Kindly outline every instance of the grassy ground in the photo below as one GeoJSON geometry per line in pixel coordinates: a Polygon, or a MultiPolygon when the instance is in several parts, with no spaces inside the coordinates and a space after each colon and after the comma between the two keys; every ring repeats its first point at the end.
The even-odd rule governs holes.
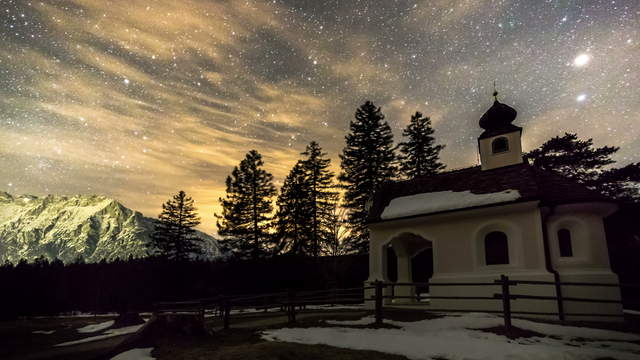
{"type": "Polygon", "coordinates": [[[51,349],[56,344],[81,338],[91,336],[91,334],[79,334],[76,329],[91,324],[99,323],[114,319],[111,317],[86,317],[76,318],[71,317],[67,318],[37,318],[0,322],[0,359],[15,358],[26,358],[27,354],[32,354],[51,349]],[[42,330],[47,331],[56,330],[50,334],[35,334],[32,332],[42,330]]]}
{"type": "MultiPolygon", "coordinates": [[[[207,324],[210,329],[219,329],[207,335],[197,336],[187,336],[165,333],[152,333],[140,340],[134,347],[153,347],[152,356],[159,360],[178,359],[192,360],[201,359],[232,360],[239,359],[275,360],[324,359],[347,360],[401,360],[406,358],[402,356],[388,354],[372,351],[361,351],[338,348],[324,345],[309,345],[279,342],[268,342],[261,339],[259,334],[260,330],[283,327],[286,317],[278,316],[274,317],[272,313],[268,317],[256,315],[241,317],[236,317],[231,329],[225,330],[220,330],[218,320],[212,319],[207,324]]],[[[325,314],[317,313],[299,314],[297,323],[286,325],[290,327],[328,326],[323,320],[354,320],[359,319],[367,313],[360,311],[356,311],[325,314]]]]}
{"type": "MultiPolygon", "coordinates": [[[[334,311],[326,310],[301,312],[297,314],[297,324],[286,324],[287,317],[281,313],[260,313],[232,316],[231,329],[221,330],[221,320],[214,318],[208,318],[206,324],[209,334],[197,336],[180,335],[173,331],[155,331],[135,339],[129,338],[127,344],[118,347],[121,352],[129,348],[154,347],[152,355],[158,360],[173,359],[256,359],[260,360],[283,359],[328,359],[346,360],[405,359],[405,357],[370,351],[360,351],[338,348],[322,345],[308,345],[278,342],[268,342],[260,339],[259,330],[286,327],[335,326],[326,323],[325,320],[357,320],[372,313],[362,310],[334,311]]],[[[113,319],[109,317],[97,317],[95,318],[53,318],[20,320],[8,322],[0,322],[0,359],[40,360],[45,359],[95,359],[97,355],[108,360],[114,353],[107,355],[108,351],[124,340],[126,336],[75,346],[54,349],[55,344],[89,336],[92,334],[79,334],[76,328],[113,319]],[[56,330],[51,334],[33,334],[37,330],[56,330]]],[[[413,321],[437,318],[441,316],[420,311],[408,310],[385,310],[385,319],[400,321],[413,321]]],[[[630,318],[625,324],[597,324],[597,327],[637,333],[639,320],[630,318]]],[[[511,337],[524,337],[538,335],[524,331],[514,334],[505,334],[501,327],[484,330],[511,337]]],[[[350,327],[374,327],[370,325],[356,325],[350,327]]],[[[379,327],[393,327],[387,323],[379,327]]]]}
{"type": "Polygon", "coordinates": [[[173,336],[156,337],[152,340],[144,340],[136,347],[155,347],[151,355],[160,360],[177,359],[193,360],[198,359],[227,360],[244,359],[267,360],[331,359],[340,360],[397,360],[406,359],[405,357],[369,351],[358,351],[338,348],[322,345],[305,345],[299,344],[263,341],[254,330],[246,329],[233,329],[199,337],[173,336]]]}

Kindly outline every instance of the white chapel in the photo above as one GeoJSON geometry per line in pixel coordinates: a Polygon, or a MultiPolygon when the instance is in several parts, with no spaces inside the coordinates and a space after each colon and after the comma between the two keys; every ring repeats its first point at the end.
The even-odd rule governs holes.
{"type": "MultiPolygon", "coordinates": [[[[521,145],[522,128],[512,124],[518,114],[514,108],[499,102],[497,98],[478,123],[483,130],[477,141],[481,165],[403,181],[386,183],[374,196],[368,213],[368,227],[370,234],[369,284],[375,281],[388,282],[387,255],[391,247],[397,258],[397,283],[412,282],[412,258],[426,249],[433,249],[433,274],[428,283],[449,283],[492,282],[504,274],[515,280],[608,283],[617,283],[618,279],[610,267],[603,219],[617,210],[616,203],[600,194],[556,174],[535,168],[524,161],[521,145]]],[[[415,286],[394,286],[394,294],[406,297],[395,300],[385,300],[385,306],[423,306],[435,310],[501,310],[501,302],[493,300],[438,299],[437,296],[461,296],[490,297],[500,290],[498,286],[430,286],[427,301],[418,301],[415,286]]],[[[557,313],[561,305],[569,320],[616,320],[622,313],[621,304],[547,300],[518,299],[512,301],[512,310],[521,314],[541,312],[557,313]],[[612,315],[590,317],[594,313],[612,315]]],[[[516,285],[511,291],[518,294],[531,295],[574,297],[620,300],[618,287],[591,287],[542,285],[516,285]]],[[[385,287],[385,295],[391,295],[391,289],[385,287]]]]}

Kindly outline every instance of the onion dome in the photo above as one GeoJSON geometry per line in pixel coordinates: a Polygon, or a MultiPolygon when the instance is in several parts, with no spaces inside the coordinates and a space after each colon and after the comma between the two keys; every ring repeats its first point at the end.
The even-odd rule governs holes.
{"type": "Polygon", "coordinates": [[[505,129],[510,127],[511,122],[513,122],[517,115],[517,111],[513,108],[505,104],[501,103],[496,99],[491,107],[481,116],[479,123],[480,127],[488,131],[505,129]]]}

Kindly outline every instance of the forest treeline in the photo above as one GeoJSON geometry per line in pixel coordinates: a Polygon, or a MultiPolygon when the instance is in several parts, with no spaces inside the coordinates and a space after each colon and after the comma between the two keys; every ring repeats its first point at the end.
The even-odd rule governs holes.
{"type": "Polygon", "coordinates": [[[0,266],[0,282],[2,289],[0,300],[0,320],[24,316],[54,315],[75,311],[94,313],[135,311],[151,311],[154,303],[165,301],[179,301],[212,297],[220,295],[253,294],[285,291],[289,289],[308,290],[339,288],[349,288],[361,286],[368,275],[368,257],[364,254],[347,256],[314,258],[298,256],[281,256],[254,260],[220,259],[215,261],[195,260],[170,260],[159,257],[119,260],[113,262],[85,263],[81,262],[64,264],[59,260],[50,261],[43,257],[31,263],[23,261],[15,265],[7,264],[0,266]]]}
{"type": "MultiPolygon", "coordinates": [[[[278,191],[260,153],[251,149],[226,178],[226,195],[219,199],[222,211],[215,215],[220,245],[226,255],[239,259],[257,259],[281,255],[290,255],[314,257],[366,253],[368,249],[368,236],[365,224],[367,213],[367,203],[377,188],[387,181],[435,174],[446,167],[439,160],[439,153],[445,146],[436,144],[430,118],[416,112],[403,132],[403,141],[394,146],[392,130],[380,108],[368,101],[357,109],[345,139],[346,144],[340,156],[340,172],[336,175],[331,169],[331,161],[318,142],[312,140],[302,152],[278,191]]],[[[172,259],[183,259],[197,256],[198,242],[194,229],[200,222],[190,197],[181,191],[165,203],[152,239],[150,251],[154,254],[172,259]]]]}
{"type": "MultiPolygon", "coordinates": [[[[255,259],[284,254],[312,256],[364,253],[368,252],[368,235],[366,226],[367,204],[376,190],[385,182],[433,175],[445,170],[445,165],[440,162],[440,153],[444,145],[437,144],[430,118],[416,111],[402,134],[402,141],[395,145],[392,131],[380,108],[368,100],[357,109],[345,139],[345,145],[340,155],[340,173],[335,175],[331,170],[331,160],[316,141],[310,142],[286,177],[279,191],[275,187],[272,176],[258,151],[250,150],[226,179],[226,196],[219,199],[222,209],[221,214],[215,214],[221,246],[228,255],[243,259],[255,259]]],[[[592,139],[580,139],[575,133],[567,133],[549,140],[525,155],[526,161],[542,169],[554,172],[623,202],[632,203],[639,201],[640,163],[632,163],[620,168],[611,166],[616,162],[612,157],[620,148],[615,146],[595,147],[592,139]]],[[[179,234],[170,237],[175,244],[197,241],[192,229],[199,222],[191,199],[181,192],[164,205],[156,238],[160,253],[170,258],[186,258],[184,254],[175,254],[180,245],[166,246],[168,229],[173,226],[179,234]]],[[[193,249],[198,247],[182,246],[193,249]]]]}

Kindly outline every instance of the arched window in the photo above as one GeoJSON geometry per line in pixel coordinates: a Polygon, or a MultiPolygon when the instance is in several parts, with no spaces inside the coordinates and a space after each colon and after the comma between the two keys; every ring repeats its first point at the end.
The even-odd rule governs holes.
{"type": "Polygon", "coordinates": [[[563,228],[563,229],[558,230],[557,237],[558,235],[558,241],[560,252],[561,257],[573,257],[571,238],[571,232],[567,229],[563,228]]]}
{"type": "Polygon", "coordinates": [[[508,139],[505,137],[498,137],[492,141],[492,151],[494,154],[497,153],[505,152],[509,151],[509,146],[508,139]]]}
{"type": "Polygon", "coordinates": [[[485,237],[484,241],[485,247],[485,255],[486,265],[509,264],[508,240],[506,234],[498,231],[488,233],[485,237]]]}

